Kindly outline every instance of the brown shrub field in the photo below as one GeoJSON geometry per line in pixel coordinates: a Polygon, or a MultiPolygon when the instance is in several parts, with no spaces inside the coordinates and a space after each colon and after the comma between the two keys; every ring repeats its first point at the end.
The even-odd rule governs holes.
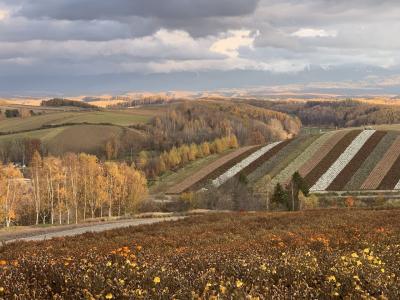
{"type": "Polygon", "coordinates": [[[176,222],[115,230],[98,234],[90,233],[80,236],[40,242],[21,242],[3,246],[0,250],[0,298],[23,299],[362,299],[400,299],[400,210],[379,211],[343,209],[339,210],[324,210],[289,213],[232,213],[195,216],[176,222]]]}

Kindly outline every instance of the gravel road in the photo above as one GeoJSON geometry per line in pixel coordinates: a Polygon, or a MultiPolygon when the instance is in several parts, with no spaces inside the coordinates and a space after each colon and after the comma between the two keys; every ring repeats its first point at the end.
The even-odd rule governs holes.
{"type": "Polygon", "coordinates": [[[120,228],[143,225],[159,223],[167,221],[174,221],[179,220],[185,217],[166,217],[164,218],[156,218],[140,219],[126,220],[117,222],[102,224],[98,224],[90,226],[79,228],[70,229],[54,232],[45,233],[45,234],[34,235],[27,237],[19,238],[5,241],[6,243],[10,243],[18,241],[38,241],[47,240],[52,238],[73,236],[78,235],[89,232],[100,232],[120,228]]]}

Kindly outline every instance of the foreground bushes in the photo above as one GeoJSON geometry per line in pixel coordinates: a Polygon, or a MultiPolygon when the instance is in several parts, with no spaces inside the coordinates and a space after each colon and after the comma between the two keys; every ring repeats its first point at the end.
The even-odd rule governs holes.
{"type": "Polygon", "coordinates": [[[35,243],[20,243],[8,245],[0,249],[0,298],[47,299],[219,299],[294,299],[364,298],[400,299],[400,211],[323,210],[291,213],[236,213],[191,217],[181,221],[142,227],[121,229],[99,234],[88,233],[82,236],[35,243]]]}

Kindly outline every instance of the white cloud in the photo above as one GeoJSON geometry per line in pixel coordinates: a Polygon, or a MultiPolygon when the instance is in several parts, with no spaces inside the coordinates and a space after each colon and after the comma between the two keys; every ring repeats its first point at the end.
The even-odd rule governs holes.
{"type": "Polygon", "coordinates": [[[4,20],[5,19],[9,16],[9,12],[6,10],[4,10],[0,9],[0,21],[4,20]]]}
{"type": "Polygon", "coordinates": [[[302,38],[308,38],[327,37],[336,37],[337,35],[337,31],[333,30],[329,30],[329,31],[322,29],[306,28],[302,28],[297,31],[291,34],[294,36],[302,38]]]}
{"type": "Polygon", "coordinates": [[[210,50],[214,52],[222,54],[232,58],[240,56],[238,51],[240,47],[247,47],[252,48],[255,39],[258,34],[258,32],[253,36],[250,30],[235,30],[228,32],[228,36],[220,39],[211,45],[210,50]]]}

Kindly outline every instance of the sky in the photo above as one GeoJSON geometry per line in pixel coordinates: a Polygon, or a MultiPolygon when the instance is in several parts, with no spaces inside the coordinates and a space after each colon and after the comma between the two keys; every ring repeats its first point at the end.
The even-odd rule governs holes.
{"type": "Polygon", "coordinates": [[[138,90],[156,91],[169,90],[213,90],[239,88],[245,89],[282,86],[304,91],[354,93],[400,94],[400,1],[394,0],[164,0],[0,0],[0,94],[38,94],[119,93],[138,90]]]}

